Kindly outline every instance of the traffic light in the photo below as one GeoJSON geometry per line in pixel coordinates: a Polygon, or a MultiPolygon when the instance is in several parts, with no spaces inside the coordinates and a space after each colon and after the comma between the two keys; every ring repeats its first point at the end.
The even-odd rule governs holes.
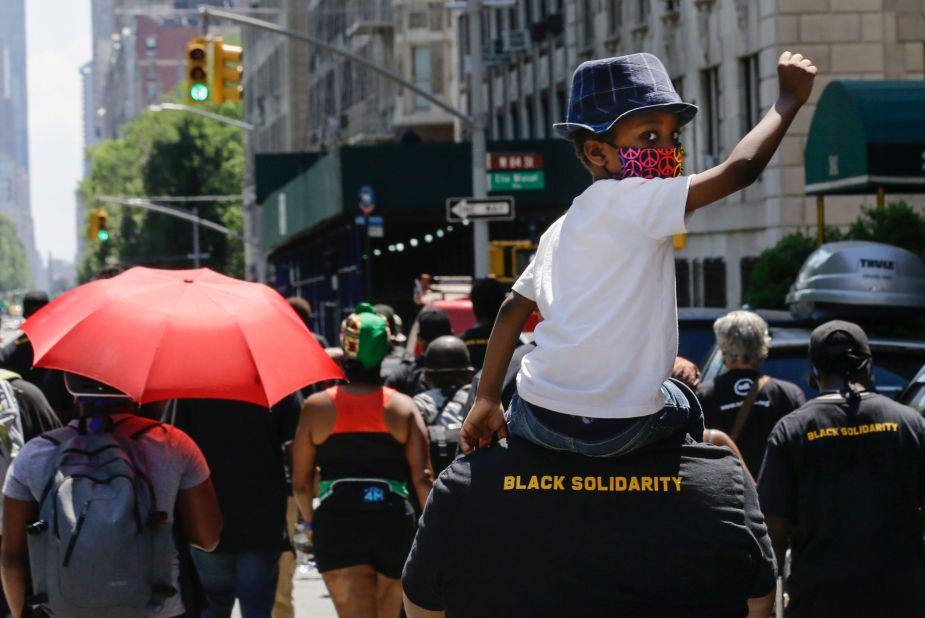
{"type": "Polygon", "coordinates": [[[219,104],[225,101],[241,101],[243,94],[243,89],[241,85],[243,81],[243,74],[242,61],[243,51],[241,47],[223,43],[222,37],[213,37],[212,45],[211,99],[213,103],[219,104]]]}
{"type": "Polygon", "coordinates": [[[94,212],[93,219],[95,220],[96,234],[96,241],[105,242],[110,239],[110,235],[108,227],[108,214],[106,210],[101,207],[94,212]]]}
{"type": "Polygon", "coordinates": [[[87,235],[88,240],[92,241],[96,241],[98,236],[99,228],[99,222],[97,216],[97,210],[95,209],[90,211],[88,219],[87,235]]]}
{"type": "Polygon", "coordinates": [[[208,40],[203,37],[197,37],[190,41],[186,46],[187,78],[187,99],[189,103],[203,103],[208,101],[210,97],[210,90],[207,70],[208,66],[208,40]]]}

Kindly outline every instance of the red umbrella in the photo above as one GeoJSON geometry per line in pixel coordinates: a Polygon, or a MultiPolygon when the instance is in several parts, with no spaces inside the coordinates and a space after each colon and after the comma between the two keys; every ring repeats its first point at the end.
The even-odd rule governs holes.
{"type": "Polygon", "coordinates": [[[344,377],[338,366],[330,359],[294,311],[278,293],[265,285],[230,278],[207,269],[175,271],[135,267],[113,278],[91,282],[67,292],[30,317],[22,327],[33,345],[35,366],[58,369],[90,377],[120,390],[139,403],[176,398],[218,398],[246,401],[269,407],[290,393],[318,381],[344,377]]]}

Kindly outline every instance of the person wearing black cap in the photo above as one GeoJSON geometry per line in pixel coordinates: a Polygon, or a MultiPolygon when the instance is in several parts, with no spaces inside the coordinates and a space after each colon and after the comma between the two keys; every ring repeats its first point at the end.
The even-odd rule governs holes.
{"type": "Polygon", "coordinates": [[[811,374],[821,394],[779,421],[771,433],[759,478],[759,496],[778,561],[781,565],[788,545],[793,560],[786,586],[790,600],[785,613],[788,618],[852,616],[903,617],[925,615],[925,551],[922,510],[925,499],[925,421],[915,411],[874,392],[871,377],[872,356],[866,333],[851,322],[830,321],[814,329],[810,339],[811,374]]]}
{"type": "MultiPolygon", "coordinates": [[[[385,385],[411,397],[428,389],[424,376],[425,355],[422,353],[411,361],[403,361],[385,380],[385,385]]],[[[453,334],[450,320],[448,314],[444,310],[433,308],[425,308],[417,316],[418,329],[418,338],[421,343],[422,351],[426,352],[429,343],[440,337],[453,334]]]]}

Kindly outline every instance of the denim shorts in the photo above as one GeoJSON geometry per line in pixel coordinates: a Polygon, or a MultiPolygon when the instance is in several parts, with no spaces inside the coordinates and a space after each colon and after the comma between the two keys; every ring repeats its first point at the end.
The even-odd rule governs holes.
{"type": "Polygon", "coordinates": [[[685,433],[697,441],[702,441],[704,428],[702,409],[693,392],[686,385],[670,378],[664,382],[661,389],[665,402],[661,410],[651,415],[640,417],[614,434],[599,440],[586,440],[549,428],[538,419],[534,411],[538,409],[545,410],[527,402],[515,394],[505,415],[509,433],[536,444],[553,450],[571,452],[593,457],[617,457],[627,454],[677,433],[685,433]]]}

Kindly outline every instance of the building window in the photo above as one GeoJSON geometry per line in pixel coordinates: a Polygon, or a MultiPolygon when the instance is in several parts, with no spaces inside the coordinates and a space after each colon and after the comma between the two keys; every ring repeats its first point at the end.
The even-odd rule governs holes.
{"type": "Polygon", "coordinates": [[[680,0],[665,0],[665,12],[674,12],[679,11],[680,7],[680,0]]]}
{"type": "Polygon", "coordinates": [[[541,110],[542,118],[540,119],[540,123],[542,130],[538,133],[537,137],[545,137],[545,132],[550,129],[550,126],[553,122],[550,116],[550,102],[549,95],[547,94],[541,97],[541,110]]]}
{"type": "Polygon", "coordinates": [[[428,26],[428,16],[426,12],[420,11],[409,12],[408,26],[410,30],[421,29],[426,29],[428,26]]]}
{"type": "Polygon", "coordinates": [[[622,17],[623,4],[622,0],[608,0],[608,33],[613,36],[619,35],[622,25],[623,20],[622,17]]]}
{"type": "Polygon", "coordinates": [[[742,297],[740,302],[745,303],[745,295],[748,289],[754,268],[759,258],[755,256],[748,256],[742,258],[740,262],[741,291],[742,297]]]}
{"type": "MultiPolygon", "coordinates": [[[[429,93],[432,93],[432,64],[431,47],[424,45],[412,47],[412,81],[419,88],[429,93]]],[[[430,101],[418,95],[415,99],[415,110],[426,110],[430,108],[430,101]]]]}
{"type": "Polygon", "coordinates": [[[522,137],[525,139],[531,139],[532,136],[535,129],[535,121],[532,97],[527,97],[525,104],[526,126],[524,134],[522,137]]]}
{"type": "Polygon", "coordinates": [[[594,24],[592,0],[581,0],[581,23],[582,43],[584,47],[592,47],[594,39],[594,24]]]}
{"type": "Polygon", "coordinates": [[[564,121],[567,116],[567,102],[566,91],[563,89],[559,89],[556,94],[558,101],[558,107],[560,118],[555,119],[555,122],[560,122],[564,121]]]}
{"type": "Polygon", "coordinates": [[[520,117],[517,106],[512,104],[510,113],[511,123],[511,132],[512,139],[519,139],[521,136],[520,117]]]}
{"type": "Polygon", "coordinates": [[[740,59],[740,72],[742,88],[741,89],[743,98],[742,105],[744,112],[743,117],[744,125],[741,132],[745,133],[752,129],[760,120],[761,112],[759,97],[759,74],[758,53],[740,59]]]}
{"type": "Polygon", "coordinates": [[[704,161],[702,167],[705,169],[713,167],[718,164],[722,152],[720,123],[722,119],[720,111],[719,67],[713,67],[701,71],[701,77],[703,97],[703,108],[705,119],[704,161]]]}
{"type": "Polygon", "coordinates": [[[691,279],[690,264],[687,259],[676,258],[675,261],[677,307],[691,307],[691,279]]]}
{"type": "Polygon", "coordinates": [[[703,260],[703,298],[705,307],[716,307],[725,308],[727,305],[726,290],[726,265],[723,258],[707,258],[703,260]]]}
{"type": "Polygon", "coordinates": [[[640,24],[648,22],[651,9],[651,5],[650,0],[636,0],[636,22],[640,24]]]}

